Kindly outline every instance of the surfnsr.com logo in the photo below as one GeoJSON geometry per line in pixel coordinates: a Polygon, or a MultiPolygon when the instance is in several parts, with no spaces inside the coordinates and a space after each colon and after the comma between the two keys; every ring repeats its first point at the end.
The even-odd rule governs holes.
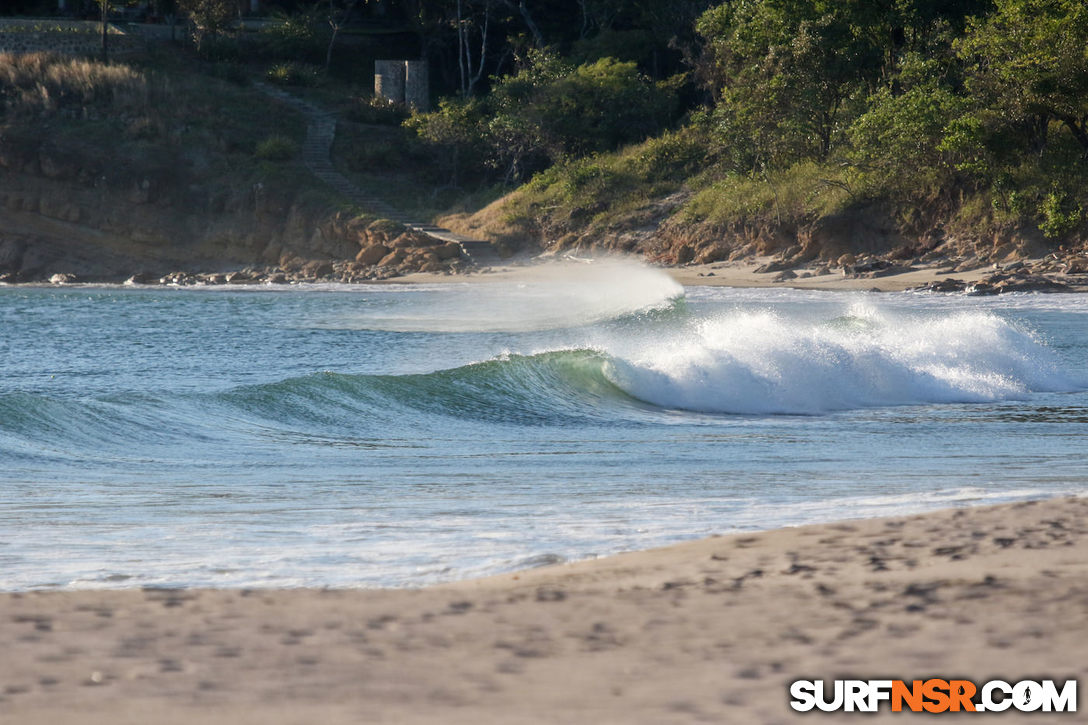
{"type": "Polygon", "coordinates": [[[967,680],[949,680],[932,678],[924,680],[835,680],[829,685],[821,680],[797,680],[790,685],[791,706],[795,711],[807,712],[815,709],[826,712],[875,712],[886,706],[893,712],[919,712],[934,713],[957,712],[1003,712],[1011,709],[1022,712],[1077,712],[1077,680],[1067,680],[1060,686],[1053,680],[1009,682],[995,679],[979,685],[967,680]]]}

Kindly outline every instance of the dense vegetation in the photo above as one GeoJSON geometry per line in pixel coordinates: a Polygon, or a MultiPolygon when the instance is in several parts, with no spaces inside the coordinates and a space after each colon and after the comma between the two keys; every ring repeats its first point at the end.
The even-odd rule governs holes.
{"type": "MultiPolygon", "coordinates": [[[[854,208],[880,209],[907,232],[938,224],[977,236],[1010,229],[1039,234],[1052,241],[1072,239],[1082,232],[1088,192],[1088,8],[1076,0],[898,0],[839,2],[816,0],[739,0],[710,7],[692,19],[694,34],[659,44],[654,51],[681,49],[687,70],[670,78],[648,78],[646,63],[599,56],[584,49],[609,47],[618,34],[641,37],[653,48],[652,27],[597,27],[596,34],[575,40],[560,36],[544,50],[524,53],[515,72],[495,77],[483,98],[466,93],[444,100],[437,112],[415,116],[408,124],[432,144],[454,181],[534,181],[507,205],[506,222],[523,215],[523,228],[559,199],[572,224],[611,219],[610,213],[684,186],[694,194],[682,211],[689,220],[731,224],[758,219],[794,230],[801,224],[854,208]],[[601,153],[654,135],[661,138],[615,155],[601,153]]],[[[553,236],[564,224],[552,214],[553,236]]]]}

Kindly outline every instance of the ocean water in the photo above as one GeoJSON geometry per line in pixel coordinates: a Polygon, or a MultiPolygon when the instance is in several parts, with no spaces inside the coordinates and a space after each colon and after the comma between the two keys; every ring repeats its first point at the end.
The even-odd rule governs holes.
{"type": "Polygon", "coordinates": [[[618,261],[535,269],[522,283],[261,288],[0,287],[0,590],[168,586],[414,586],[665,544],[716,533],[1088,492],[1088,298],[1076,295],[959,296],[681,288],[661,272],[618,261]]]}

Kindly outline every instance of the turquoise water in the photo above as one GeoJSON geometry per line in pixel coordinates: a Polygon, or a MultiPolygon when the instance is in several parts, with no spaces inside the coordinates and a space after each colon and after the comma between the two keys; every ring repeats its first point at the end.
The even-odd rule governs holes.
{"type": "Polygon", "coordinates": [[[600,265],[525,282],[434,286],[160,289],[85,287],[0,289],[0,589],[178,586],[412,586],[657,545],[708,534],[1088,491],[1088,299],[1073,294],[971,298],[924,295],[680,288],[656,271],[600,265]]]}

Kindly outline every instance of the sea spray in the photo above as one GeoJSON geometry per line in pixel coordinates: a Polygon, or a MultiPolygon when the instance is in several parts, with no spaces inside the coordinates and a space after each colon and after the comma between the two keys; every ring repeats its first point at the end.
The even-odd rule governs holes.
{"type": "Polygon", "coordinates": [[[412,306],[399,301],[395,310],[377,309],[362,315],[355,315],[326,323],[329,328],[413,332],[528,332],[585,326],[640,312],[667,308],[683,296],[683,288],[663,271],[630,259],[609,257],[586,262],[568,261],[548,262],[519,271],[514,275],[456,290],[447,286],[431,288],[444,293],[441,305],[412,306]]]}

